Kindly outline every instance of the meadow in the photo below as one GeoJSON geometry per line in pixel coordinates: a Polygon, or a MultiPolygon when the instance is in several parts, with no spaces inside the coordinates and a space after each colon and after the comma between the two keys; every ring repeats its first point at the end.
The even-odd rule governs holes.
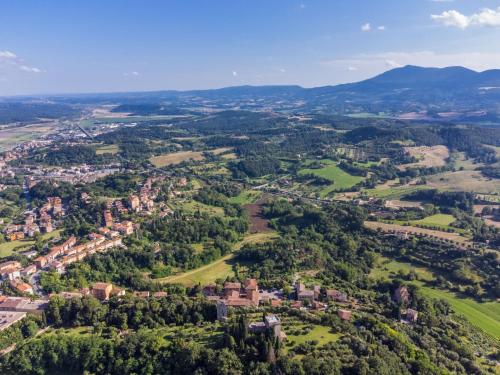
{"type": "Polygon", "coordinates": [[[452,292],[427,286],[424,282],[434,280],[436,276],[433,272],[424,267],[415,266],[409,263],[395,261],[382,258],[377,267],[371,271],[370,276],[374,278],[383,278],[396,277],[400,271],[408,272],[412,270],[418,275],[419,280],[411,281],[416,285],[418,285],[426,296],[437,299],[442,299],[448,302],[455,312],[462,315],[472,324],[485,332],[497,340],[500,340],[500,304],[493,302],[479,302],[470,298],[464,298],[452,292]]]}
{"type": "MultiPolygon", "coordinates": [[[[231,276],[234,276],[234,267],[237,266],[235,259],[235,253],[233,252],[213,262],[193,270],[189,271],[157,280],[164,283],[177,283],[187,286],[191,286],[199,284],[204,285],[213,283],[218,279],[224,279],[231,276]]],[[[240,242],[234,245],[234,251],[239,250],[244,245],[248,243],[259,243],[268,241],[273,239],[277,236],[276,232],[266,232],[264,233],[247,234],[240,242]]]]}
{"type": "Polygon", "coordinates": [[[309,168],[300,169],[299,173],[300,175],[309,174],[313,174],[317,176],[321,177],[333,182],[333,184],[325,188],[320,191],[320,195],[324,197],[325,196],[332,192],[351,188],[355,185],[364,180],[364,178],[359,176],[354,176],[344,171],[336,165],[336,164],[329,160],[323,160],[320,162],[327,165],[319,169],[309,168]]]}

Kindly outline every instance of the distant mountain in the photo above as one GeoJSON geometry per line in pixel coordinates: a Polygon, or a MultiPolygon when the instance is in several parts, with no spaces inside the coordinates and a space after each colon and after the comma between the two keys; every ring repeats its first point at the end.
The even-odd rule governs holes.
{"type": "Polygon", "coordinates": [[[333,106],[345,113],[362,112],[378,113],[383,112],[398,115],[410,112],[426,112],[427,116],[439,118],[439,112],[443,118],[451,117],[453,112],[457,112],[457,117],[470,116],[484,116],[500,113],[500,70],[491,70],[479,73],[462,67],[432,68],[425,68],[413,66],[407,66],[391,70],[372,78],[356,83],[310,89],[308,96],[316,106],[333,106]]]}
{"type": "Polygon", "coordinates": [[[312,88],[303,88],[299,86],[240,86],[209,90],[140,92],[128,93],[74,95],[62,97],[50,97],[51,100],[73,104],[90,103],[149,105],[190,110],[198,108],[268,110],[294,112],[316,112],[332,114],[363,116],[373,115],[408,119],[445,120],[456,120],[500,122],[500,70],[492,70],[477,72],[463,67],[427,68],[409,65],[404,67],[393,69],[372,78],[354,83],[312,88]]]}

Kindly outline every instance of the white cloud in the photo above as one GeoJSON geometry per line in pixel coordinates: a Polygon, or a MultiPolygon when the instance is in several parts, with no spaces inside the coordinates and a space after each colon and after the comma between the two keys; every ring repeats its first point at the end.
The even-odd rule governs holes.
{"type": "Polygon", "coordinates": [[[447,3],[451,2],[453,2],[456,0],[429,0],[431,2],[442,3],[449,2],[447,3]]]}
{"type": "Polygon", "coordinates": [[[27,72],[36,73],[41,73],[42,71],[42,70],[36,67],[32,67],[24,65],[19,65],[19,69],[20,69],[27,72]]]}
{"type": "Polygon", "coordinates": [[[381,25],[376,28],[380,31],[385,31],[386,29],[385,25],[381,25]]]}
{"type": "Polygon", "coordinates": [[[496,9],[483,8],[480,12],[472,14],[468,16],[463,14],[456,10],[449,10],[437,15],[431,15],[431,19],[446,26],[457,27],[464,30],[471,26],[489,26],[491,27],[500,26],[500,6],[496,9]]]}
{"type": "Polygon", "coordinates": [[[140,76],[140,73],[136,71],[131,71],[133,72],[126,72],[122,74],[126,77],[132,76],[130,77],[135,77],[140,76]]]}
{"type": "Polygon", "coordinates": [[[7,70],[16,70],[31,73],[40,73],[45,72],[41,69],[36,67],[26,65],[22,59],[18,57],[15,53],[7,50],[2,50],[4,51],[0,51],[0,69],[7,70]]]}
{"type": "Polygon", "coordinates": [[[279,68],[279,70],[281,73],[285,73],[286,71],[287,70],[283,68],[279,68]]]}
{"type": "Polygon", "coordinates": [[[366,23],[361,26],[361,31],[366,32],[370,31],[371,29],[371,25],[370,23],[366,23]]]}
{"type": "Polygon", "coordinates": [[[239,74],[235,71],[232,71],[232,75],[233,77],[237,77],[238,75],[239,74]]]}
{"type": "Polygon", "coordinates": [[[6,50],[2,51],[0,51],[0,59],[16,59],[17,57],[13,52],[6,50]]]}
{"type": "Polygon", "coordinates": [[[305,9],[306,7],[306,5],[302,3],[298,6],[302,9],[305,9]]]}
{"type": "Polygon", "coordinates": [[[359,69],[353,66],[349,66],[347,69],[349,70],[347,71],[356,71],[359,69]]]}

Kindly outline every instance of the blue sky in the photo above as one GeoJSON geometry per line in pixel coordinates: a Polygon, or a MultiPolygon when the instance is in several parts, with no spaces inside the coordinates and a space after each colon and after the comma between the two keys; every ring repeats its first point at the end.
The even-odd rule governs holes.
{"type": "Polygon", "coordinates": [[[500,68],[500,1],[480,0],[245,0],[74,0],[9,0],[0,3],[0,95],[44,93],[63,93],[212,88],[245,84],[297,84],[308,87],[357,81],[397,66],[409,64],[428,66],[462,65],[478,70],[500,68]]]}

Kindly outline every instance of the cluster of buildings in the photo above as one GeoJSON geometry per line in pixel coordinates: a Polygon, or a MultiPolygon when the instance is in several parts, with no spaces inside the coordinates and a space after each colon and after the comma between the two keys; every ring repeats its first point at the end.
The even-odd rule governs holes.
{"type": "Polygon", "coordinates": [[[226,282],[224,285],[221,296],[216,291],[216,285],[208,285],[203,288],[203,294],[210,300],[216,301],[217,305],[217,318],[220,320],[226,320],[228,312],[228,307],[255,307],[259,306],[260,296],[257,281],[256,279],[246,279],[243,284],[236,282],[226,282]]]}
{"type": "Polygon", "coordinates": [[[8,297],[2,295],[0,298],[0,331],[4,330],[21,320],[28,314],[41,315],[48,305],[49,301],[45,299],[38,299],[34,300],[24,297],[8,297]]]}
{"type": "MultiPolygon", "coordinates": [[[[101,178],[119,171],[118,165],[112,164],[105,167],[95,166],[83,164],[77,166],[59,167],[52,167],[48,168],[39,166],[29,168],[29,188],[33,187],[39,182],[44,180],[63,181],[73,184],[78,183],[91,183],[101,178]]],[[[23,173],[27,173],[28,171],[23,170],[18,168],[19,169],[13,169],[14,172],[23,173]]]]}
{"type": "Polygon", "coordinates": [[[53,231],[55,227],[54,221],[62,217],[64,214],[61,198],[59,197],[49,197],[46,202],[39,208],[28,213],[25,217],[24,224],[9,224],[4,228],[3,232],[10,241],[20,240],[26,237],[33,237],[37,233],[49,233],[53,231]]]}
{"type": "MultiPolygon", "coordinates": [[[[222,321],[226,320],[228,313],[228,309],[231,307],[235,308],[258,307],[260,303],[265,303],[275,307],[281,305],[283,301],[279,295],[259,291],[258,285],[256,279],[246,279],[242,284],[239,282],[226,282],[219,293],[215,285],[208,285],[203,288],[203,295],[209,299],[216,302],[217,306],[217,318],[222,321]]],[[[295,295],[296,299],[291,301],[290,306],[297,309],[309,309],[317,311],[325,311],[329,305],[321,301],[334,301],[341,304],[345,304],[349,302],[348,296],[344,293],[334,289],[327,289],[323,294],[320,285],[313,286],[313,289],[307,289],[302,283],[297,282],[295,286],[295,295]]],[[[352,313],[350,310],[342,309],[338,309],[337,313],[342,320],[350,320],[352,313]]]]}

